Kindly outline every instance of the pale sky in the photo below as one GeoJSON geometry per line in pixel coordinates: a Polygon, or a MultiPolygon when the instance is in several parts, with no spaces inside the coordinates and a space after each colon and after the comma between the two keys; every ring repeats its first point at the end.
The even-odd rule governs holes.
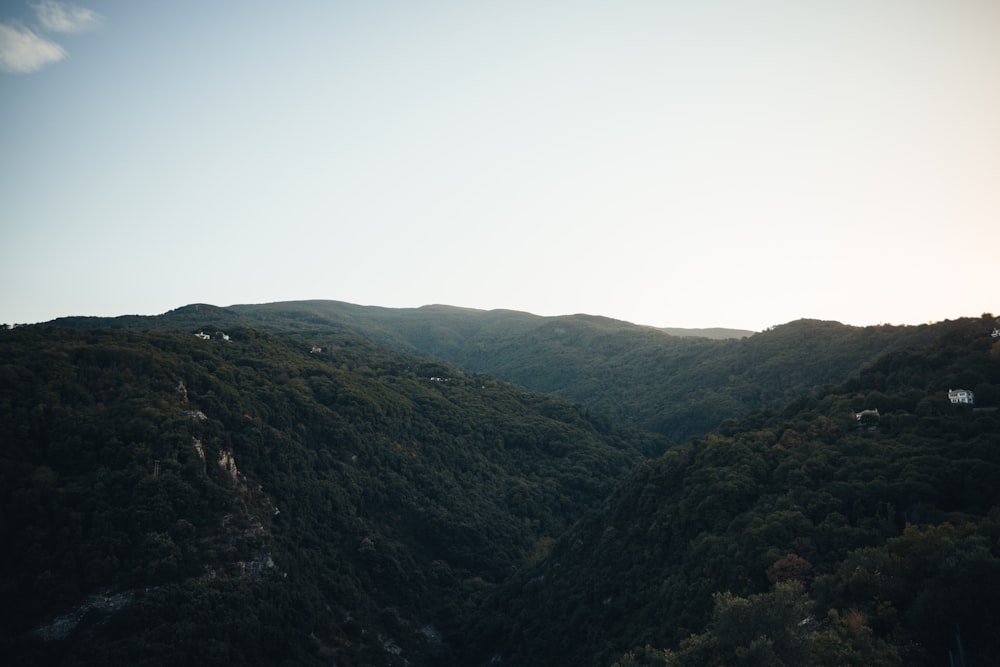
{"type": "Polygon", "coordinates": [[[4,1],[0,10],[0,323],[36,322],[69,315],[157,314],[190,303],[232,304],[320,298],[393,308],[435,303],[553,315],[587,312],[654,326],[764,328],[807,316],[853,324],[913,324],[1000,311],[1000,3],[996,0],[720,0],[303,2],[82,0],[78,3],[4,1]]]}

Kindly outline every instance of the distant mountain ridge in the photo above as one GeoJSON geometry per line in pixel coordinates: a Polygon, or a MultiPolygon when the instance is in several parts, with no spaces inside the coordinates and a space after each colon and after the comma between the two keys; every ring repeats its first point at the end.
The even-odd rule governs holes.
{"type": "Polygon", "coordinates": [[[221,329],[244,326],[279,334],[318,335],[327,332],[355,335],[399,351],[429,357],[575,401],[622,423],[660,433],[675,442],[706,433],[723,420],[763,408],[778,409],[788,401],[828,383],[842,382],[884,353],[927,343],[934,335],[931,325],[858,327],[816,320],[799,320],[757,333],[734,331],[740,338],[710,338],[694,334],[705,330],[685,330],[687,335],[593,315],[544,317],[511,310],[486,311],[440,305],[398,309],[356,305],[338,301],[315,300],[220,307],[196,303],[156,316],[125,316],[114,318],[60,318],[48,324],[73,328],[174,329],[221,329]]]}

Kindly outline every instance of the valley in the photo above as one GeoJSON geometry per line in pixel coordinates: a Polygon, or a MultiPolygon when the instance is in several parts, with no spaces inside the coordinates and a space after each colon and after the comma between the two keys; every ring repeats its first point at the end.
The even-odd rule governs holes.
{"type": "Polygon", "coordinates": [[[187,306],[155,317],[69,318],[0,332],[0,416],[4,607],[0,648],[15,664],[618,665],[777,664],[941,664],[960,643],[971,665],[1000,649],[992,630],[1000,616],[994,593],[1000,589],[1000,354],[992,315],[913,327],[858,327],[804,320],[729,338],[686,336],[591,316],[544,318],[523,313],[433,307],[393,310],[327,301],[251,306],[187,306]],[[975,403],[952,404],[947,392],[967,388],[975,403]],[[855,414],[877,409],[878,419],[861,425],[855,414]]]}

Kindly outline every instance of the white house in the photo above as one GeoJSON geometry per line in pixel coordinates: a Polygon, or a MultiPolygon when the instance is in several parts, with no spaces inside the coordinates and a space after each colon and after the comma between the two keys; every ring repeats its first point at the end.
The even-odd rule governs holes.
{"type": "Polygon", "coordinates": [[[874,426],[878,424],[880,420],[880,415],[878,409],[866,409],[855,413],[855,417],[859,427],[864,426],[874,426]]]}
{"type": "Polygon", "coordinates": [[[201,339],[206,340],[208,340],[212,337],[208,334],[203,333],[205,332],[200,332],[196,334],[195,335],[201,339]]]}
{"type": "Polygon", "coordinates": [[[974,404],[974,396],[972,390],[960,389],[956,390],[950,389],[948,393],[948,398],[952,404],[974,404]]]}

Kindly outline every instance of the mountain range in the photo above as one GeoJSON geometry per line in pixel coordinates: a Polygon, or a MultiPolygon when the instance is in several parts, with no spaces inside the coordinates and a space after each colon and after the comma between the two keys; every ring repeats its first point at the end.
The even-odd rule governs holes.
{"type": "Polygon", "coordinates": [[[802,394],[844,379],[884,353],[928,343],[936,334],[932,325],[855,327],[827,321],[799,320],[755,334],[740,330],[665,330],[592,315],[545,317],[509,310],[485,311],[445,306],[399,309],[355,305],[333,301],[301,301],[220,308],[203,304],[186,306],[155,317],[63,318],[49,323],[55,326],[186,330],[199,327],[211,330],[244,326],[280,334],[292,332],[319,340],[327,331],[353,335],[401,352],[432,358],[580,403],[620,423],[660,433],[676,444],[693,435],[703,435],[725,418],[760,409],[777,409],[802,394]]]}
{"type": "Polygon", "coordinates": [[[0,332],[0,532],[4,536],[0,649],[11,664],[662,665],[887,665],[982,664],[998,652],[1000,569],[1000,344],[993,315],[911,327],[853,327],[805,319],[757,333],[726,330],[667,331],[588,315],[557,317],[437,306],[391,309],[312,301],[226,307],[192,304],[155,317],[69,318],[0,332]],[[952,404],[947,391],[962,388],[976,397],[973,404],[952,404]]]}

